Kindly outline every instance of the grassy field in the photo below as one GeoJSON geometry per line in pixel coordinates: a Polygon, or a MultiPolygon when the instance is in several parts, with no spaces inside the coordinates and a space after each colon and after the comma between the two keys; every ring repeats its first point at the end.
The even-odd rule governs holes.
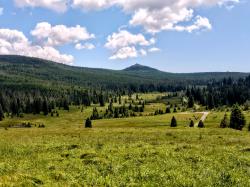
{"type": "MultiPolygon", "coordinates": [[[[44,123],[47,127],[42,129],[37,127],[22,129],[6,128],[0,128],[0,186],[102,186],[228,186],[250,186],[250,133],[246,131],[239,131],[217,128],[225,112],[211,112],[205,122],[206,128],[202,129],[187,127],[191,118],[196,122],[201,118],[202,114],[196,113],[180,113],[117,119],[108,119],[93,121],[93,129],[87,129],[83,128],[83,120],[91,114],[92,108],[85,108],[82,113],[79,107],[71,107],[70,112],[60,111],[60,117],[46,117],[42,115],[26,115],[22,118],[6,118],[0,125],[4,127],[11,123],[17,123],[21,121],[27,121],[35,123],[44,123]],[[170,123],[172,116],[176,116],[178,123],[178,128],[171,128],[170,123]]],[[[248,122],[250,122],[250,112],[245,112],[248,122]]],[[[164,106],[153,103],[157,107],[164,106]]],[[[97,108],[103,111],[104,108],[97,108]]]]}

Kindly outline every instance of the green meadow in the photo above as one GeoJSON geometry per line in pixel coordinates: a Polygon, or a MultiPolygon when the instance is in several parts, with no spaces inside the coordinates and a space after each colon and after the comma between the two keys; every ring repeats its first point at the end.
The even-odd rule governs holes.
{"type": "MultiPolygon", "coordinates": [[[[71,107],[69,111],[59,111],[60,116],[26,115],[22,118],[7,118],[0,123],[0,170],[0,186],[129,186],[229,186],[250,186],[250,134],[246,129],[239,131],[228,129],[220,129],[219,124],[224,115],[224,112],[211,111],[206,120],[204,129],[190,128],[189,123],[191,119],[198,123],[203,114],[189,111],[154,116],[148,115],[157,108],[166,108],[164,103],[149,103],[145,109],[144,116],[116,119],[105,119],[93,121],[93,129],[84,129],[84,120],[91,115],[92,107],[81,109],[81,107],[71,107]],[[46,128],[8,128],[9,124],[21,123],[19,122],[44,123],[46,128]],[[174,115],[178,123],[177,128],[170,128],[170,121],[174,115]]],[[[245,112],[248,122],[250,122],[250,112],[245,112]]],[[[148,98],[153,100],[153,96],[144,96],[145,101],[148,98]]],[[[105,107],[98,107],[99,111],[105,110],[105,107]]]]}

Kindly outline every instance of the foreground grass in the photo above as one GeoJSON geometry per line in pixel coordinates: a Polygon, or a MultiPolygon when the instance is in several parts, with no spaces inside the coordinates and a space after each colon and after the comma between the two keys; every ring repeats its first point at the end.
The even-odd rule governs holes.
{"type": "MultiPolygon", "coordinates": [[[[178,128],[170,128],[169,123],[173,114],[169,114],[158,116],[150,116],[122,119],[100,120],[93,122],[94,129],[84,129],[82,124],[83,116],[88,114],[92,109],[86,110],[82,113],[74,109],[69,112],[63,113],[60,117],[26,116],[22,120],[28,120],[34,122],[41,122],[46,124],[46,128],[42,129],[35,128],[27,129],[0,129],[0,186],[35,186],[39,185],[50,186],[162,186],[250,186],[250,133],[246,131],[239,131],[216,128],[223,114],[214,112],[210,114],[207,120],[205,129],[191,128],[187,127],[190,119],[198,121],[202,114],[191,114],[185,113],[174,114],[178,120],[178,128]]],[[[2,125],[20,120],[15,118],[5,120],[2,125]]]]}

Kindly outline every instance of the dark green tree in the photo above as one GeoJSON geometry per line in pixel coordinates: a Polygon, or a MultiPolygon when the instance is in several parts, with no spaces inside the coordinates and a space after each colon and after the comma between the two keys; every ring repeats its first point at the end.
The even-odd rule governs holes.
{"type": "Polygon", "coordinates": [[[4,118],[4,112],[2,108],[2,105],[0,103],[0,120],[1,122],[4,118]]]}
{"type": "Polygon", "coordinates": [[[194,127],[194,122],[195,121],[191,120],[189,126],[190,127],[194,127]]]}
{"type": "Polygon", "coordinates": [[[92,120],[91,122],[90,118],[87,118],[85,122],[85,128],[92,128],[92,120]]]}
{"type": "Polygon", "coordinates": [[[99,97],[99,102],[101,107],[104,107],[105,105],[104,97],[102,93],[99,97]]]}
{"type": "Polygon", "coordinates": [[[42,109],[45,116],[47,116],[49,112],[48,101],[45,99],[44,98],[42,109]]]}
{"type": "Polygon", "coordinates": [[[188,108],[193,108],[194,106],[194,100],[193,96],[190,96],[188,100],[188,108]]]}
{"type": "Polygon", "coordinates": [[[205,126],[203,121],[201,119],[198,124],[199,129],[200,128],[204,128],[205,126]]]}
{"type": "Polygon", "coordinates": [[[230,122],[230,128],[238,130],[242,130],[243,128],[246,124],[245,116],[244,115],[240,107],[238,106],[240,105],[235,104],[237,105],[234,105],[231,113],[230,122]]]}
{"type": "Polygon", "coordinates": [[[225,128],[229,127],[229,120],[227,114],[225,113],[224,117],[221,122],[220,124],[220,128],[225,128]]]}
{"type": "Polygon", "coordinates": [[[92,115],[90,119],[93,120],[99,119],[100,118],[99,115],[98,111],[96,107],[94,107],[93,110],[92,115]]]}
{"type": "Polygon", "coordinates": [[[167,107],[166,109],[166,113],[171,113],[171,111],[170,107],[167,107]]]}
{"type": "Polygon", "coordinates": [[[172,120],[171,121],[171,125],[169,126],[173,127],[177,127],[177,121],[175,117],[173,116],[172,120]]]}

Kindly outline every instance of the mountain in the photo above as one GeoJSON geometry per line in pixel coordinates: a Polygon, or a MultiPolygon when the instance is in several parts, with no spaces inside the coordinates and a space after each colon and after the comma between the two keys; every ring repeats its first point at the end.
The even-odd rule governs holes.
{"type": "Polygon", "coordinates": [[[123,71],[134,72],[159,72],[159,70],[146,66],[140,65],[141,64],[136,64],[134,65],[133,65],[129,67],[124,69],[123,71]]]}
{"type": "Polygon", "coordinates": [[[12,86],[13,88],[34,87],[40,88],[41,87],[49,89],[53,88],[68,87],[92,88],[111,89],[111,90],[120,88],[129,87],[134,89],[139,87],[142,85],[148,85],[146,86],[155,85],[157,88],[162,87],[174,87],[178,85],[186,86],[189,85],[201,85],[206,84],[206,81],[213,79],[217,80],[226,77],[230,77],[234,78],[245,77],[249,74],[245,73],[233,73],[229,72],[215,73],[187,73],[183,74],[179,73],[171,73],[163,72],[153,68],[137,64],[129,67],[123,70],[112,70],[92,68],[77,67],[61,64],[46,60],[35,58],[21,56],[7,55],[0,55],[0,87],[12,86]]]}

